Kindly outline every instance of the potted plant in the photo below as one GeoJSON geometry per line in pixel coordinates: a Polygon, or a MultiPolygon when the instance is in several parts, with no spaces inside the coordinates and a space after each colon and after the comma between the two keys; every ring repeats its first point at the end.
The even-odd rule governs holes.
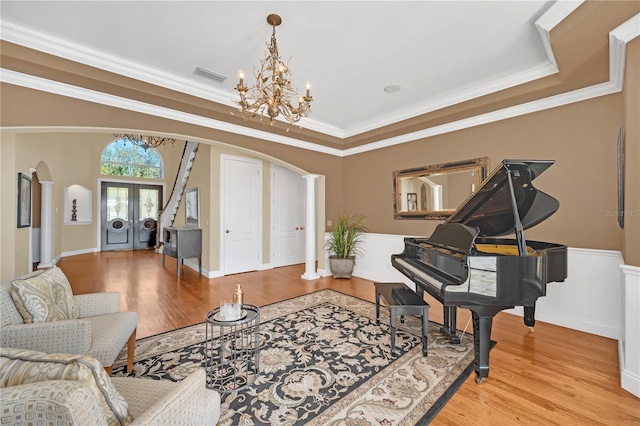
{"type": "Polygon", "coordinates": [[[366,230],[365,226],[361,223],[364,219],[364,215],[355,216],[352,214],[348,216],[341,215],[325,243],[326,250],[329,255],[329,265],[334,278],[350,278],[354,268],[356,255],[360,253],[361,246],[366,230]]]}

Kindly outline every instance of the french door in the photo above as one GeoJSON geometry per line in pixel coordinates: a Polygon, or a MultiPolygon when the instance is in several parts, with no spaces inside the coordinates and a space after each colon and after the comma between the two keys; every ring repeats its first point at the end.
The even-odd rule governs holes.
{"type": "Polygon", "coordinates": [[[101,189],[101,251],[126,250],[131,250],[155,247],[158,215],[158,211],[162,204],[162,186],[156,185],[110,182],[102,182],[101,189]]]}

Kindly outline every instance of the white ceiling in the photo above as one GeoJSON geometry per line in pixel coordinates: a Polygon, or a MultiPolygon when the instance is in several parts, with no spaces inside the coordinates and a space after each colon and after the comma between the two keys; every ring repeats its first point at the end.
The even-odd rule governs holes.
{"type": "Polygon", "coordinates": [[[314,99],[311,116],[301,122],[303,126],[342,138],[541,77],[555,71],[552,54],[546,50],[535,24],[554,5],[554,1],[205,1],[188,2],[168,1],[121,1],[39,2],[3,0],[1,6],[2,38],[72,59],[226,104],[232,104],[239,69],[248,73],[264,56],[272,28],[265,22],[267,14],[278,13],[284,21],[276,32],[281,57],[290,64],[294,82],[302,91],[307,81],[311,82],[314,99]],[[198,65],[229,77],[221,84],[193,74],[198,65]],[[384,93],[387,85],[400,85],[403,89],[396,93],[384,93]]]}

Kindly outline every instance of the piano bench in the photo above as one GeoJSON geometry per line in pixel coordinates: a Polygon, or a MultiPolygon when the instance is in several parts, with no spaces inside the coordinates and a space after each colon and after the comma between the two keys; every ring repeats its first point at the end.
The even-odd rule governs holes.
{"type": "Polygon", "coordinates": [[[427,357],[428,317],[428,311],[431,306],[403,283],[384,283],[374,282],[376,307],[376,322],[380,324],[380,298],[381,296],[390,309],[391,352],[395,354],[395,344],[396,316],[401,315],[401,323],[404,323],[404,315],[416,315],[422,317],[422,350],[423,356],[427,357]],[[401,297],[394,297],[394,293],[399,295],[401,297]],[[402,302],[397,301],[402,299],[402,302]]]}

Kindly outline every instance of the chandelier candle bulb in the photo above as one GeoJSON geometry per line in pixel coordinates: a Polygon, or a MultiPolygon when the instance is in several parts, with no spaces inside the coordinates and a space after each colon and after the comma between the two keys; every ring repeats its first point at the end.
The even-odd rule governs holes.
{"type": "Polygon", "coordinates": [[[239,73],[239,85],[242,86],[243,86],[244,80],[244,72],[241,70],[239,73]]]}

